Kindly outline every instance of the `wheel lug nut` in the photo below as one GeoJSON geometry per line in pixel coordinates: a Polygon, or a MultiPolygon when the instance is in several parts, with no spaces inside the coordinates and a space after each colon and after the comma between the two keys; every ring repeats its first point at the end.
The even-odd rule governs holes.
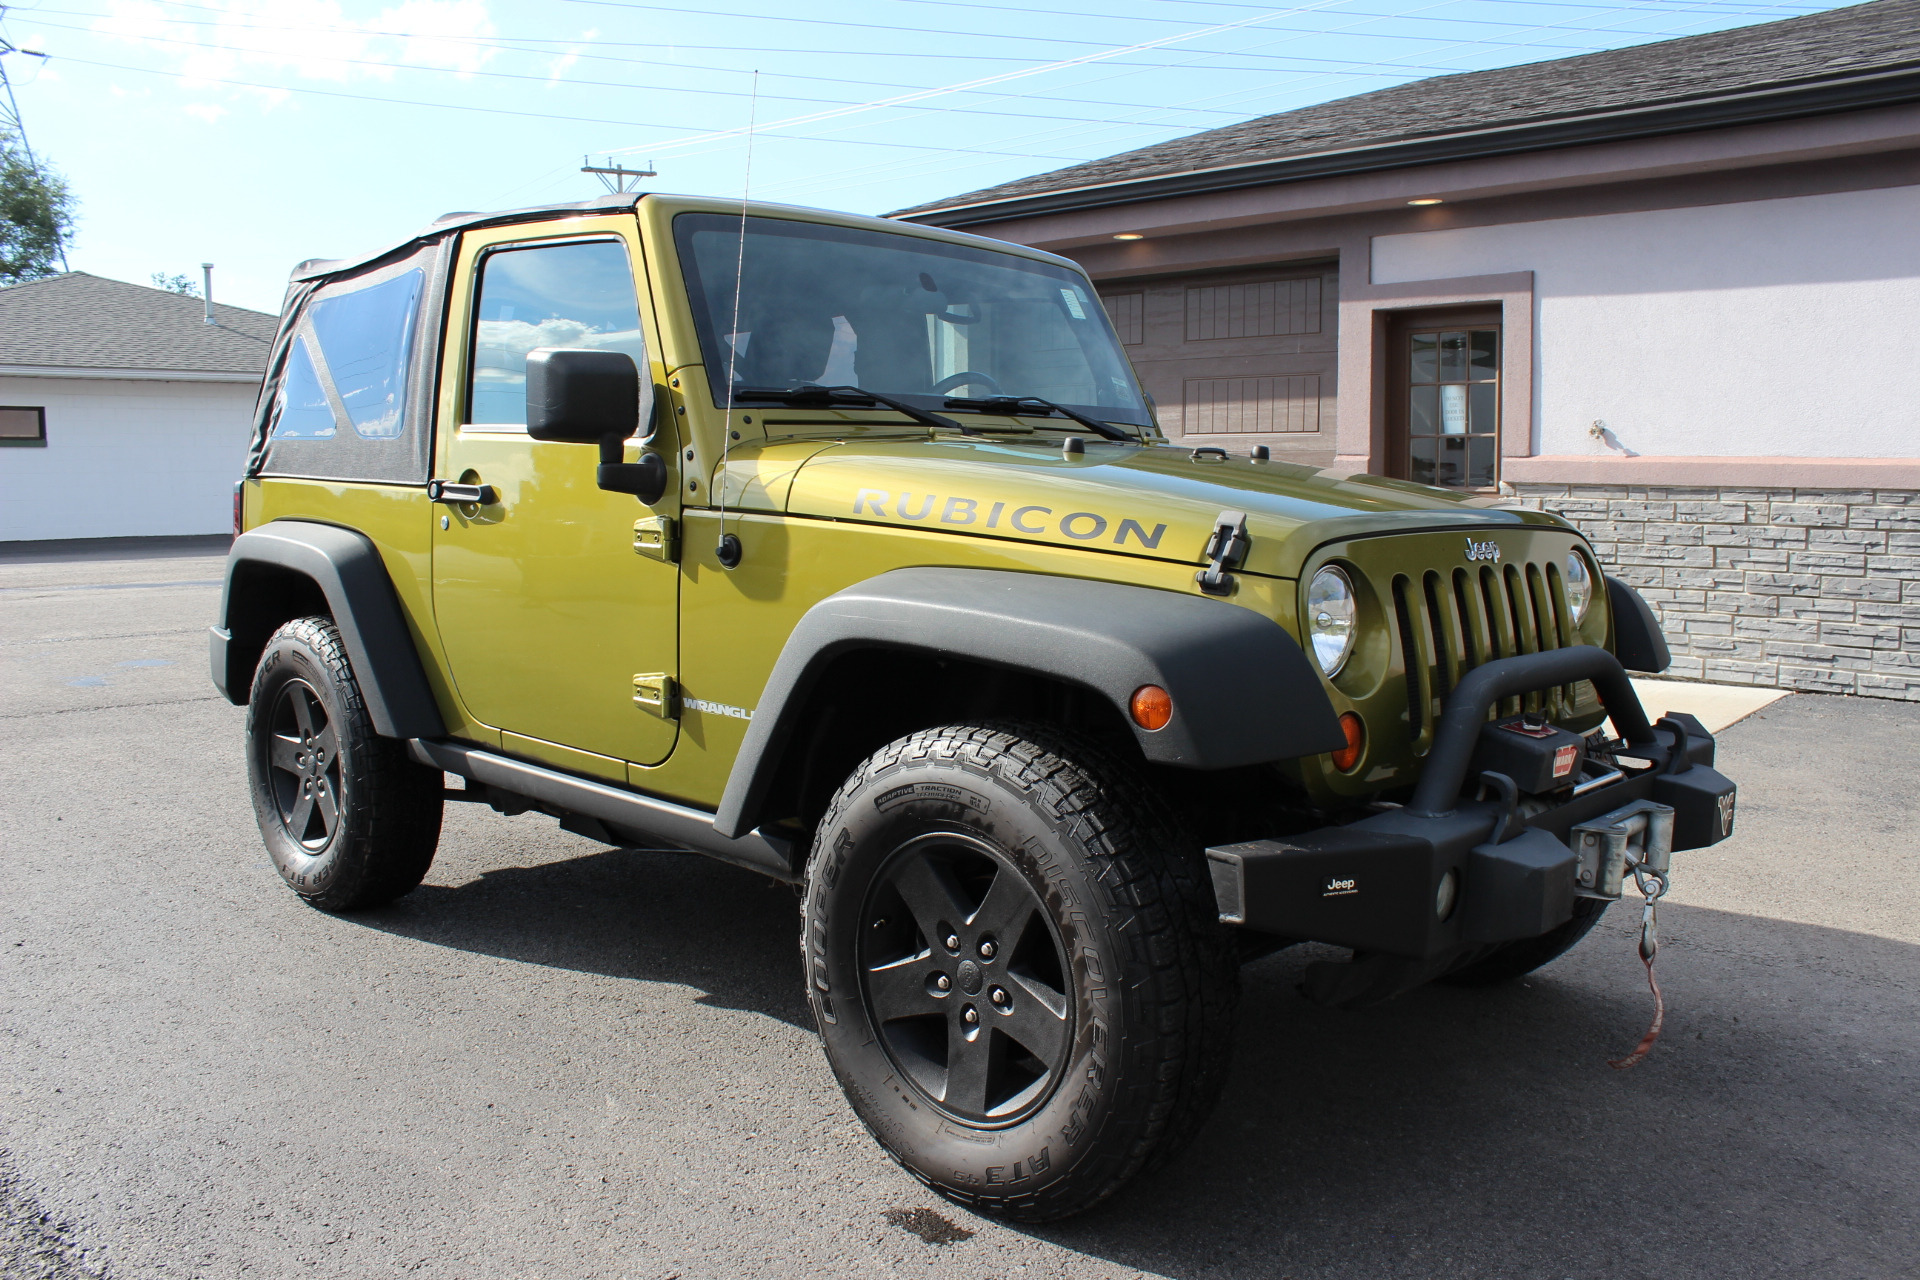
{"type": "Polygon", "coordinates": [[[979,944],[979,953],[983,959],[992,959],[997,951],[997,946],[993,941],[989,940],[979,944]]]}
{"type": "Polygon", "coordinates": [[[996,987],[991,990],[990,997],[993,1003],[998,1006],[1003,1006],[1007,1003],[1009,998],[1007,992],[1002,988],[996,987]]]}
{"type": "Polygon", "coordinates": [[[962,1015],[963,1021],[970,1025],[976,1024],[979,1019],[979,1014],[975,1009],[970,1006],[964,1010],[962,1015]]]}
{"type": "Polygon", "coordinates": [[[935,979],[935,984],[936,988],[942,991],[950,990],[952,983],[951,978],[945,974],[940,974],[935,979]]]}
{"type": "Polygon", "coordinates": [[[960,946],[960,940],[956,934],[949,934],[945,940],[945,945],[948,950],[953,951],[957,951],[960,946]]]}

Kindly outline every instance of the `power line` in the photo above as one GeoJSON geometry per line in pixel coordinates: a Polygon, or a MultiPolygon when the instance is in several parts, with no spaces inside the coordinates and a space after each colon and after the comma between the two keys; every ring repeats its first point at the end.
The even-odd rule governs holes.
{"type": "MultiPolygon", "coordinates": [[[[678,62],[663,63],[657,58],[630,58],[590,52],[573,46],[562,52],[515,47],[521,44],[577,45],[581,42],[556,38],[432,36],[433,41],[535,56],[559,56],[661,69],[682,69],[746,75],[750,72],[734,67],[678,62]]],[[[765,46],[692,45],[675,42],[670,48],[714,51],[791,54],[797,56],[846,56],[1006,62],[1028,62],[1018,55],[986,55],[875,50],[774,48],[765,46]]],[[[1295,62],[1319,63],[1358,69],[1344,74],[1372,75],[1382,66],[1449,73],[1456,68],[1286,54],[1273,56],[1295,62]]],[[[332,32],[334,27],[215,21],[208,19],[161,17],[156,20],[174,24],[282,32],[332,32]]],[[[769,77],[837,84],[859,84],[871,87],[913,89],[921,86],[861,78],[830,77],[788,72],[765,72],[769,77]]],[[[427,38],[411,33],[358,28],[355,35],[406,40],[427,38]]],[[[1058,98],[1048,95],[1017,95],[1039,101],[1072,101],[1090,105],[1137,105],[1104,100],[1058,98]]],[[[594,48],[659,48],[653,43],[595,40],[591,43],[594,48]]],[[[69,10],[35,9],[34,13],[105,20],[108,15],[69,10]]],[[[1191,62],[1128,61],[1122,65],[1143,68],[1180,68],[1191,62]]],[[[1270,73],[1271,67],[1233,67],[1214,64],[1210,70],[1270,73]]],[[[102,34],[99,30],[43,21],[46,27],[102,34]]],[[[209,45],[203,47],[238,50],[241,46],[209,45]]],[[[1229,57],[1235,55],[1224,51],[1214,56],[1229,57]]],[[[1513,0],[1529,4],[1536,0],[1513,0]]]]}
{"type": "MultiPolygon", "coordinates": [[[[707,96],[747,96],[737,91],[571,78],[557,82],[551,76],[409,64],[328,54],[309,54],[307,60],[321,63],[394,69],[412,72],[547,83],[563,83],[574,87],[611,88],[630,91],[691,94],[707,96]]],[[[248,54],[270,59],[297,60],[297,56],[244,46],[149,35],[140,37],[143,41],[209,51],[248,54]]],[[[760,95],[775,100],[829,106],[858,106],[853,100],[786,95],[760,95]]],[[[978,108],[941,108],[943,111],[1032,120],[1032,113],[995,111],[978,108]]],[[[58,23],[42,23],[46,28],[96,34],[89,29],[58,23]]],[[[1133,124],[1139,121],[1108,120],[1096,117],[1065,117],[1094,123],[1133,124]]],[[[898,86],[916,92],[924,91],[922,86],[898,86]]],[[[1221,111],[1206,113],[1228,115],[1233,113],[1221,111]]],[[[1047,99],[1051,101],[1073,101],[1069,99],[1047,99]]]]}
{"type": "MultiPolygon", "coordinates": [[[[603,48],[633,47],[824,56],[907,58],[982,61],[1024,61],[1016,55],[933,53],[893,50],[828,49],[671,43],[665,46],[653,41],[620,42],[595,40],[590,43],[603,48]]],[[[517,36],[486,39],[364,29],[357,29],[355,34],[402,39],[423,39],[534,54],[539,50],[513,49],[512,44],[579,45],[582,40],[517,36]]],[[[616,3],[612,0],[567,0],[573,3],[603,4],[610,7],[644,9],[704,16],[719,16],[865,28],[900,33],[901,28],[875,24],[846,23],[837,20],[768,15],[726,13],[648,5],[616,3]]],[[[1759,11],[1711,4],[1710,0],[1690,0],[1695,5],[1710,4],[1710,8],[1685,9],[1596,3],[1591,5],[1557,4],[1561,7],[1670,14],[1707,13],[1761,17],[1778,16],[1759,11]]],[[[1383,20],[1403,20],[1511,27],[1524,25],[1518,22],[1419,15],[1415,13],[1377,13],[1347,9],[1339,14],[1383,20]]],[[[1382,32],[1361,32],[1331,28],[1283,28],[1266,25],[1264,29],[1309,35],[1327,35],[1405,41],[1437,40],[1445,37],[1382,32]]],[[[1057,37],[1011,35],[989,32],[957,32],[932,29],[915,29],[912,34],[941,34],[1106,47],[1103,42],[1057,37]]],[[[623,59],[571,47],[566,54],[577,58],[746,74],[737,69],[680,63],[661,64],[657,59],[623,59]]],[[[1335,63],[1365,69],[1379,64],[1358,60],[1313,58],[1294,54],[1261,55],[1242,50],[1202,50],[1197,52],[1219,57],[1248,56],[1267,57],[1279,60],[1335,63]]],[[[334,31],[338,28],[169,18],[160,19],[167,22],[281,31],[334,31]]],[[[1116,15],[1095,15],[1074,11],[1013,10],[1003,6],[969,4],[964,6],[1008,13],[1044,12],[1110,18],[1116,15]]],[[[1612,46],[1535,45],[1531,47],[1573,52],[1596,52],[1612,46]]],[[[1159,0],[1168,3],[1200,3],[1238,8],[1266,8],[1247,4],[1225,5],[1225,0],[1159,0]]],[[[845,79],[770,72],[786,78],[848,84],[845,79]]],[[[212,6],[191,3],[187,0],[163,0],[167,3],[208,12],[227,13],[212,6]]],[[[49,9],[33,11],[104,19],[107,15],[49,9]]],[[[1606,28],[1546,25],[1526,28],[1600,31],[1606,28]]],[[[1140,62],[1128,64],[1143,67],[1177,67],[1188,64],[1173,62],[1140,62]]],[[[1527,5],[1555,4],[1557,0],[1492,0],[1527,5]]],[[[960,4],[963,0],[897,0],[904,3],[960,4]]],[[[1212,70],[1268,71],[1272,68],[1213,66],[1212,70]]],[[[1512,47],[1505,41],[1473,42],[1491,48],[1512,47]]],[[[855,82],[895,88],[880,82],[855,82]]],[[[1136,19],[1163,22],[1169,19],[1136,19]]],[[[1127,105],[1104,102],[1098,105],[1127,105]]],[[[1817,9],[1795,12],[1821,12],[1817,9]]],[[[1436,71],[1454,69],[1434,67],[1436,71]]]]}
{"type": "MultiPolygon", "coordinates": [[[[275,85],[223,77],[194,76],[199,82],[262,90],[275,93],[293,93],[395,105],[577,123],[614,125],[631,128],[686,128],[678,123],[608,119],[393,98],[300,86],[275,85]]],[[[981,149],[932,147],[921,144],[883,142],[871,140],[835,139],[837,144],[896,148],[910,150],[944,150],[960,154],[1078,162],[1079,157],[981,149]]],[[[57,60],[61,63],[96,67],[172,79],[178,78],[180,73],[61,55],[57,60]]],[[[797,135],[779,135],[802,141],[819,140],[797,135]]]]}
{"type": "MultiPolygon", "coordinates": [[[[1077,129],[1068,127],[1049,131],[1036,136],[1034,140],[1038,141],[1042,140],[1055,143],[1064,142],[1069,142],[1085,138],[1087,131],[1083,129],[1077,129]]],[[[870,171],[873,166],[861,166],[851,170],[844,170],[828,177],[837,177],[843,174],[856,174],[870,171]]],[[[1199,101],[1216,101],[1220,98],[1231,95],[1210,95],[1199,99],[1189,99],[1188,102],[1199,101]]],[[[931,161],[910,162],[908,166],[914,166],[924,170],[931,161]]],[[[1655,39],[1676,34],[1672,32],[1655,34],[1655,39]]],[[[901,175],[896,169],[891,176],[897,177],[901,175]]],[[[1294,91],[1301,92],[1305,91],[1305,86],[1294,91]]],[[[1179,106],[1184,109],[1187,104],[1183,103],[1179,106]]],[[[1271,93],[1271,85],[1265,92],[1271,93]]],[[[1525,35],[1527,31],[1523,31],[1517,34],[1525,35]]],[[[978,163],[968,167],[979,167],[978,163]]],[[[1311,77],[1309,77],[1308,84],[1312,83],[1311,77]]],[[[1509,47],[1527,47],[1523,45],[1509,47]]],[[[1443,4],[1447,0],[1442,0],[1443,4]]],[[[1287,37],[1291,39],[1295,37],[1287,37]]]]}
{"type": "MultiPolygon", "coordinates": [[[[629,0],[560,0],[565,3],[634,11],[657,12],[708,17],[738,18],[764,22],[778,22],[897,32],[902,28],[883,24],[852,22],[842,20],[796,17],[777,14],[755,14],[694,9],[639,3],[629,0]]],[[[957,36],[974,39],[989,39],[1105,48],[1108,42],[1082,40],[1063,37],[1035,36],[983,31],[959,31],[946,29],[914,28],[912,34],[957,36]]],[[[1327,34],[1319,29],[1266,26],[1265,30],[1297,32],[1305,34],[1327,34]]],[[[1419,37],[1394,36],[1383,33],[1350,33],[1374,38],[1407,39],[1419,37]]],[[[1565,50],[1576,52],[1593,51],[1579,46],[1558,46],[1565,50]]],[[[1227,52],[1231,56],[1246,56],[1237,51],[1197,50],[1210,53],[1227,52]]],[[[1285,11],[1275,11],[1274,17],[1285,17],[1285,11]]],[[[1386,18],[1398,15],[1367,15],[1386,18]]],[[[1074,14],[1080,17],[1100,15],[1074,14]]],[[[1003,12],[1018,12],[999,8],[1003,12]]]]}
{"type": "MultiPolygon", "coordinates": [[[[38,51],[20,49],[0,35],[0,90],[4,90],[4,102],[0,102],[0,132],[18,138],[30,168],[36,177],[44,177],[27,134],[6,64],[6,56],[16,54],[23,56],[45,59],[47,55],[38,51]]],[[[56,234],[55,245],[63,271],[70,271],[61,237],[56,234]]],[[[7,11],[6,6],[0,4],[0,20],[4,20],[7,11]]]]}

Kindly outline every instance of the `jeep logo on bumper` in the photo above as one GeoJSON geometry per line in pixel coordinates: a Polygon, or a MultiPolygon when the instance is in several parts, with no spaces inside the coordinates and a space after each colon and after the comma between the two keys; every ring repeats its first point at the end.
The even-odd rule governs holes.
{"type": "Polygon", "coordinates": [[[1486,561],[1497,562],[1501,557],[1501,550],[1498,544],[1491,541],[1477,542],[1469,537],[1466,541],[1465,558],[1470,562],[1486,561]]]}

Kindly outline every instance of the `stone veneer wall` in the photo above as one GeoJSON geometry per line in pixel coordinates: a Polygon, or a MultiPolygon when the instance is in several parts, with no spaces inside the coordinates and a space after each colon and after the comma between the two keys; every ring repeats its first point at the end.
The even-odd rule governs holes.
{"type": "Polygon", "coordinates": [[[1552,511],[1578,526],[1592,541],[1607,571],[1638,588],[1660,616],[1673,656],[1670,677],[1920,701],[1920,491],[1686,487],[1523,483],[1503,486],[1520,505],[1552,511]]]}

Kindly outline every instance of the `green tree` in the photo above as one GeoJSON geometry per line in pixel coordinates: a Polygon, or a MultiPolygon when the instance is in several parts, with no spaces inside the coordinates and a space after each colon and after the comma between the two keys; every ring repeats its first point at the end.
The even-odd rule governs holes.
{"type": "Polygon", "coordinates": [[[153,272],[150,277],[153,287],[173,293],[195,298],[201,297],[201,285],[184,274],[169,275],[163,272],[153,272]]]}
{"type": "Polygon", "coordinates": [[[72,241],[74,199],[64,179],[45,165],[35,165],[14,136],[0,132],[0,286],[41,278],[60,272],[64,251],[72,241]]]}

